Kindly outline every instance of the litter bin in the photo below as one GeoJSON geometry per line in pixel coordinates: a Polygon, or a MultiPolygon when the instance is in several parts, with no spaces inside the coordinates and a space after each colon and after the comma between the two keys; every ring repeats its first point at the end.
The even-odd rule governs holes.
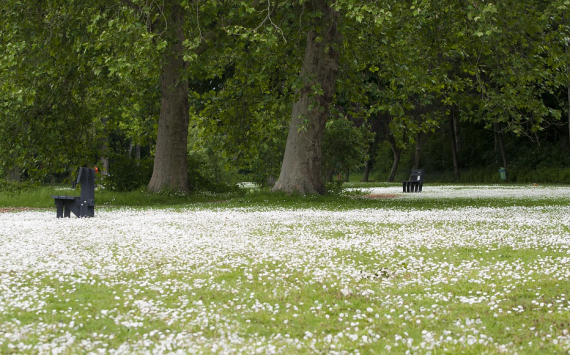
{"type": "Polygon", "coordinates": [[[506,181],[507,179],[506,173],[506,169],[503,167],[502,167],[497,171],[500,173],[500,177],[502,181],[506,181]]]}

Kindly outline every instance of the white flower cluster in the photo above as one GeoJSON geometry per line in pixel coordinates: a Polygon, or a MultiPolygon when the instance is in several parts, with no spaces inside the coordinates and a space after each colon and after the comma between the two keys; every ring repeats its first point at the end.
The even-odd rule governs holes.
{"type": "Polygon", "coordinates": [[[543,200],[544,199],[568,199],[569,191],[568,187],[560,186],[544,186],[534,185],[530,186],[514,185],[468,185],[464,186],[452,185],[433,185],[425,184],[421,193],[411,193],[401,194],[403,188],[398,186],[377,188],[353,189],[347,189],[348,191],[353,190],[360,190],[372,194],[399,194],[399,198],[426,199],[432,198],[443,199],[448,198],[452,199],[465,198],[473,199],[486,198],[511,199],[526,199],[530,198],[543,200]]]}
{"type": "MultiPolygon", "coordinates": [[[[570,203],[556,203],[538,207],[466,207],[433,209],[383,208],[380,201],[378,207],[344,211],[316,209],[190,207],[182,209],[99,209],[93,219],[56,219],[53,212],[0,213],[0,352],[57,353],[262,353],[267,354],[301,352],[355,353],[361,350],[408,352],[449,352],[469,348],[471,352],[519,351],[521,345],[505,339],[533,336],[526,346],[548,346],[553,351],[570,351],[569,323],[556,320],[570,317],[570,203]],[[509,325],[505,338],[499,339],[488,329],[509,325]]],[[[500,198],[513,193],[519,198],[570,200],[570,188],[496,187],[465,189],[442,187],[435,193],[427,189],[416,198],[473,197],[472,193],[500,198]]]]}

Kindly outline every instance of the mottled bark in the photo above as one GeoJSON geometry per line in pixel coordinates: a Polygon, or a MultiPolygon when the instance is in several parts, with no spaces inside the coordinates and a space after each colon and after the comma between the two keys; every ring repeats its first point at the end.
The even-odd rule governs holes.
{"type": "Polygon", "coordinates": [[[189,100],[188,82],[184,75],[186,64],[183,59],[184,23],[184,10],[178,2],[172,1],[166,8],[170,14],[169,28],[170,42],[165,52],[161,78],[161,103],[153,172],[148,188],[149,192],[157,192],[163,190],[173,190],[185,192],[189,190],[187,166],[187,141],[189,118],[189,100]]]}
{"type": "Polygon", "coordinates": [[[310,3],[314,11],[320,11],[323,15],[316,20],[312,29],[308,31],[305,55],[300,75],[304,83],[304,87],[300,90],[298,100],[293,106],[290,126],[280,175],[272,191],[280,191],[288,193],[309,194],[325,194],[325,187],[321,170],[321,145],[326,124],[336,87],[336,78],[339,62],[339,55],[336,47],[340,37],[336,27],[338,15],[324,0],[315,0],[310,3]]]}

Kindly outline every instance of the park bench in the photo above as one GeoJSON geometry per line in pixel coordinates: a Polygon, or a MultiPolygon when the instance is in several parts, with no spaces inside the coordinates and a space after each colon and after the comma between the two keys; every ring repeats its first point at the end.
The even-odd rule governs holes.
{"type": "Polygon", "coordinates": [[[95,173],[93,169],[81,167],[78,174],[77,181],[74,181],[72,185],[74,189],[77,183],[81,184],[81,189],[80,196],[50,196],[55,199],[55,203],[57,210],[57,218],[70,217],[70,212],[72,212],[78,217],[94,217],[94,205],[95,173]]]}
{"type": "Polygon", "coordinates": [[[423,182],[424,171],[421,169],[413,169],[408,180],[409,181],[403,181],[403,191],[404,193],[409,192],[422,192],[423,182]]]}

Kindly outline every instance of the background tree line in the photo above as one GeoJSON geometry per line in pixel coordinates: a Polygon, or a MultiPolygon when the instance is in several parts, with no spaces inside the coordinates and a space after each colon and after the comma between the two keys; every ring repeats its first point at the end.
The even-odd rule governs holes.
{"type": "Polygon", "coordinates": [[[444,181],[490,181],[497,178],[496,168],[506,167],[511,181],[570,182],[570,113],[569,0],[537,1],[417,0],[372,2],[360,0],[230,1],[165,0],[161,3],[145,0],[84,2],[7,0],[0,6],[0,177],[38,181],[61,180],[75,172],[76,166],[97,164],[110,174],[109,187],[125,190],[146,184],[149,191],[220,188],[240,174],[277,190],[304,194],[325,193],[325,181],[355,169],[364,169],[364,179],[396,180],[417,166],[428,170],[428,179],[444,181]]]}

